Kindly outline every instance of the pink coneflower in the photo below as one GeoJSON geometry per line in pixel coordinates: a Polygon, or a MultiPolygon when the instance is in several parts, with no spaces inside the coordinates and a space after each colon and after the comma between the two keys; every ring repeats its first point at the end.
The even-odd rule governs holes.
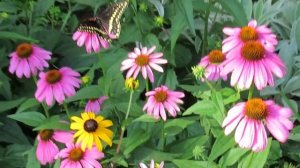
{"type": "Polygon", "coordinates": [[[151,68],[152,68],[160,72],[163,72],[163,68],[157,64],[166,64],[167,60],[166,59],[162,59],[163,53],[159,52],[157,53],[153,53],[153,52],[156,48],[156,46],[154,46],[149,49],[148,50],[145,46],[141,49],[137,48],[134,49],[134,52],[130,52],[128,55],[128,59],[127,59],[122,62],[121,71],[123,71],[129,69],[126,76],[127,79],[131,77],[135,79],[140,71],[142,72],[142,76],[146,79],[149,78],[149,79],[153,84],[154,80],[154,76],[151,68]]]}
{"type": "Polygon", "coordinates": [[[227,36],[230,36],[223,40],[222,52],[225,53],[230,52],[236,50],[236,48],[241,47],[245,42],[252,41],[258,41],[271,51],[274,51],[274,47],[278,42],[276,38],[276,35],[272,33],[272,30],[266,27],[266,25],[257,26],[257,21],[255,20],[251,20],[248,24],[248,26],[245,26],[241,28],[240,27],[232,28],[226,27],[222,30],[227,36]]]}
{"type": "Polygon", "coordinates": [[[248,148],[254,151],[260,151],[264,150],[267,145],[267,136],[264,124],[265,124],[272,135],[279,141],[283,143],[287,140],[289,135],[289,130],[293,129],[293,123],[289,119],[292,115],[291,109],[279,106],[274,101],[270,100],[263,101],[262,99],[258,98],[254,98],[247,101],[239,103],[229,110],[227,116],[223,122],[222,127],[225,128],[225,135],[230,134],[236,127],[235,136],[235,140],[241,148],[248,148]]]}
{"type": "Polygon", "coordinates": [[[51,70],[45,73],[43,72],[42,71],[39,75],[40,79],[37,83],[37,89],[35,93],[35,95],[36,99],[40,102],[46,101],[47,105],[50,106],[53,104],[54,99],[59,103],[63,103],[63,102],[67,96],[68,97],[75,95],[75,88],[79,88],[80,86],[80,74],[72,69],[67,67],[64,67],[58,70],[51,70]]]}
{"type": "Polygon", "coordinates": [[[36,45],[25,43],[21,43],[16,49],[16,51],[10,54],[11,60],[10,58],[9,72],[13,74],[15,72],[18,78],[22,78],[24,74],[25,78],[29,78],[33,75],[37,75],[38,71],[42,71],[44,68],[49,66],[47,62],[47,60],[51,60],[51,55],[52,53],[39,47],[36,45]]]}
{"type": "MultiPolygon", "coordinates": [[[[164,162],[163,161],[159,164],[157,163],[155,164],[154,160],[151,160],[149,168],[163,168],[164,166],[164,162]]],[[[148,168],[146,164],[142,163],[139,164],[140,168],[148,168]]]]}
{"type": "Polygon", "coordinates": [[[96,147],[91,148],[90,150],[88,149],[84,150],[84,151],[81,149],[80,144],[76,144],[76,145],[71,143],[67,143],[65,148],[60,151],[57,156],[58,157],[62,158],[60,168],[79,168],[83,167],[84,168],[102,168],[102,166],[97,160],[104,158],[104,154],[103,153],[98,151],[96,147]]]}
{"type": "Polygon", "coordinates": [[[37,138],[38,142],[37,146],[36,153],[37,158],[42,165],[46,165],[47,163],[51,163],[55,160],[55,156],[58,154],[59,150],[57,146],[54,142],[55,141],[62,143],[71,143],[73,140],[73,133],[69,132],[60,131],[56,131],[49,129],[45,129],[47,130],[41,130],[38,135],[37,138]]]}
{"type": "Polygon", "coordinates": [[[226,75],[232,71],[231,80],[231,85],[233,86],[237,85],[237,88],[242,89],[248,89],[254,81],[254,83],[257,89],[262,90],[268,84],[273,87],[274,83],[273,74],[274,74],[278,77],[283,77],[285,73],[285,66],[282,60],[277,54],[270,51],[266,48],[258,41],[250,41],[241,46],[240,46],[233,52],[228,53],[226,59],[223,63],[224,67],[220,75],[226,75]]]}
{"type": "Polygon", "coordinates": [[[145,94],[148,98],[147,102],[142,109],[147,111],[147,114],[151,115],[153,113],[155,119],[157,119],[161,116],[163,120],[166,120],[167,116],[166,115],[165,109],[168,111],[171,116],[176,117],[177,114],[180,110],[178,106],[178,104],[183,104],[183,101],[180,99],[185,96],[184,93],[176,91],[172,91],[167,88],[169,87],[164,86],[158,87],[153,91],[150,91],[145,94]]]}
{"type": "Polygon", "coordinates": [[[87,53],[95,52],[99,52],[102,45],[103,48],[108,48],[109,46],[109,40],[112,39],[116,38],[114,35],[110,34],[106,37],[110,39],[105,39],[100,36],[96,33],[92,32],[88,32],[88,30],[78,29],[73,35],[73,40],[77,41],[77,45],[81,48],[84,44],[87,53]]]}
{"type": "MultiPolygon", "coordinates": [[[[223,67],[221,64],[226,58],[224,54],[219,50],[212,50],[208,55],[202,58],[199,64],[201,66],[205,68],[205,72],[204,74],[206,79],[212,81],[217,81],[220,77],[224,80],[228,79],[227,78],[227,75],[220,76],[221,70],[222,72],[223,67]]],[[[204,80],[204,78],[201,79],[204,80]]]]}
{"type": "Polygon", "coordinates": [[[87,103],[85,107],[85,112],[92,112],[96,113],[96,114],[100,112],[101,108],[101,104],[107,99],[109,98],[106,96],[102,96],[97,99],[90,99],[87,103]]]}

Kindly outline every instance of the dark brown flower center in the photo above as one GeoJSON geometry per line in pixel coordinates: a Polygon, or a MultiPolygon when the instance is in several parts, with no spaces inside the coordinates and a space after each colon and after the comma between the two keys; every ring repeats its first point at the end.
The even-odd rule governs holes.
{"type": "Polygon", "coordinates": [[[149,63],[149,59],[148,55],[144,55],[142,54],[138,56],[135,58],[135,63],[140,66],[144,66],[148,64],[149,63]]]}
{"type": "Polygon", "coordinates": [[[79,148],[75,148],[71,150],[68,157],[69,159],[75,162],[81,160],[83,158],[84,154],[84,152],[79,148]]]}
{"type": "Polygon", "coordinates": [[[32,50],[32,45],[27,43],[23,43],[19,45],[18,44],[16,51],[17,54],[19,58],[27,58],[31,55],[33,48],[32,50]]]}
{"type": "Polygon", "coordinates": [[[255,28],[248,26],[246,26],[242,28],[240,34],[240,39],[244,42],[255,40],[259,39],[258,38],[258,34],[256,30],[255,29],[255,28]]]}
{"type": "Polygon", "coordinates": [[[259,120],[265,119],[267,117],[268,113],[267,107],[263,100],[259,98],[252,98],[254,99],[250,99],[246,102],[245,111],[246,116],[252,119],[259,120]]]}
{"type": "Polygon", "coordinates": [[[248,43],[247,41],[241,49],[241,54],[244,59],[251,61],[255,61],[260,60],[264,57],[265,53],[265,50],[261,43],[257,41],[249,41],[248,43]]]}
{"type": "Polygon", "coordinates": [[[40,138],[44,141],[47,141],[51,139],[54,133],[54,131],[50,129],[47,129],[39,131],[40,138]]]}
{"type": "Polygon", "coordinates": [[[47,72],[46,77],[46,81],[51,84],[53,84],[61,80],[61,76],[62,78],[60,71],[58,70],[51,70],[47,72]]]}
{"type": "Polygon", "coordinates": [[[217,64],[223,62],[225,59],[225,55],[219,50],[214,50],[210,52],[208,56],[209,62],[211,63],[215,63],[217,64]]]}
{"type": "Polygon", "coordinates": [[[157,102],[164,102],[167,98],[168,95],[166,91],[160,90],[161,91],[157,91],[154,96],[154,97],[157,102]]]}
{"type": "Polygon", "coordinates": [[[98,126],[97,120],[96,122],[94,119],[90,119],[86,121],[85,120],[84,127],[85,131],[90,132],[88,133],[92,132],[95,132],[97,130],[98,126]]]}

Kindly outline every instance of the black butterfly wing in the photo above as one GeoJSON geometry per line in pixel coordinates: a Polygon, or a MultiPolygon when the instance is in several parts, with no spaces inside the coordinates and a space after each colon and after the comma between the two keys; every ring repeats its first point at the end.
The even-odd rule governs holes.
{"type": "Polygon", "coordinates": [[[108,41],[110,41],[109,37],[108,36],[107,31],[100,18],[96,17],[91,17],[93,18],[84,19],[86,20],[82,21],[77,30],[79,31],[86,32],[94,33],[98,34],[98,36],[108,41]]]}
{"type": "Polygon", "coordinates": [[[120,19],[123,14],[129,3],[129,0],[122,0],[122,1],[115,3],[110,6],[104,10],[100,12],[100,19],[102,20],[103,26],[107,29],[107,33],[113,34],[117,38],[119,37],[121,29],[120,19]]]}

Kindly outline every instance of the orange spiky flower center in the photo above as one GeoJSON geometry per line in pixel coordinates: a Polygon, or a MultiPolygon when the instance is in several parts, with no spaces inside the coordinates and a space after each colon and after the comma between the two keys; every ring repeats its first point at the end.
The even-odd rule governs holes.
{"type": "Polygon", "coordinates": [[[225,55],[219,50],[212,50],[208,55],[209,62],[217,64],[222,63],[225,59],[225,55]]]}
{"type": "Polygon", "coordinates": [[[33,49],[31,44],[27,43],[23,43],[19,45],[18,45],[16,49],[16,52],[19,58],[28,58],[32,53],[33,49]]]}
{"type": "Polygon", "coordinates": [[[257,120],[262,120],[266,118],[268,114],[268,111],[267,106],[263,100],[259,98],[254,98],[250,99],[246,102],[245,111],[246,116],[252,119],[257,120]]]}
{"type": "Polygon", "coordinates": [[[259,39],[258,38],[258,34],[255,28],[248,26],[246,26],[242,28],[240,32],[240,39],[244,42],[255,40],[259,39]]]}
{"type": "Polygon", "coordinates": [[[248,43],[247,41],[241,49],[241,54],[244,59],[251,61],[256,61],[260,60],[264,57],[265,53],[265,50],[263,46],[260,42],[256,41],[249,41],[248,43]]]}

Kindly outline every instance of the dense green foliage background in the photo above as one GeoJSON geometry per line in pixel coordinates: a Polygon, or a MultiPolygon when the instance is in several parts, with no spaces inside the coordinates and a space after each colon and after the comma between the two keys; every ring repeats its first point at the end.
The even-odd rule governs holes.
{"type": "MultiPolygon", "coordinates": [[[[130,0],[130,4],[121,20],[122,24],[122,31],[119,39],[113,41],[109,49],[102,49],[100,53],[87,54],[84,47],[79,48],[72,39],[72,35],[81,20],[87,17],[92,16],[112,1],[105,0],[1,0],[0,5],[0,138],[0,167],[17,167],[36,168],[40,166],[35,157],[35,146],[36,130],[48,128],[57,129],[69,129],[68,125],[59,123],[60,120],[67,120],[63,106],[55,105],[49,109],[52,118],[45,118],[41,105],[33,98],[36,87],[32,79],[19,79],[8,72],[9,59],[8,55],[15,50],[16,46],[24,41],[34,43],[54,53],[49,67],[57,67],[68,66],[80,72],[82,76],[86,75],[90,76],[90,83],[81,87],[75,96],[66,100],[67,105],[72,115],[77,115],[83,111],[87,99],[94,98],[104,95],[110,96],[103,106],[102,115],[114,121],[114,144],[112,148],[107,147],[104,151],[106,158],[101,162],[105,168],[112,162],[121,167],[133,167],[141,161],[148,161],[152,159],[159,161],[166,160],[166,167],[190,168],[195,167],[284,167],[300,165],[300,133],[298,108],[300,93],[300,58],[299,54],[300,44],[300,2],[296,0],[261,0],[253,2],[248,0],[130,0]],[[213,83],[219,92],[212,93],[208,87],[193,77],[190,67],[197,64],[201,58],[213,49],[220,48],[224,36],[222,32],[223,27],[245,26],[253,17],[261,24],[266,24],[272,28],[280,42],[276,50],[287,65],[288,73],[284,78],[277,80],[274,88],[269,87],[254,94],[274,99],[280,104],[290,107],[294,113],[295,126],[287,143],[281,144],[269,137],[269,145],[265,151],[253,154],[249,150],[241,149],[236,145],[232,136],[225,136],[220,125],[232,103],[246,99],[246,93],[237,91],[225,82],[213,83]],[[186,95],[181,111],[182,115],[169,119],[165,122],[155,120],[145,114],[142,110],[144,104],[145,82],[140,77],[140,88],[134,95],[134,100],[129,120],[123,121],[128,103],[129,93],[124,90],[124,78],[120,68],[120,62],[127,57],[127,53],[133,50],[137,42],[148,47],[156,45],[158,51],[162,52],[169,63],[164,67],[165,73],[155,73],[155,82],[151,88],[164,84],[170,88],[184,91],[186,95]],[[127,130],[121,154],[117,156],[115,151],[121,125],[126,125],[127,130]],[[162,17],[164,22],[159,22],[162,17]]],[[[57,161],[53,167],[60,166],[57,161]]]]}

